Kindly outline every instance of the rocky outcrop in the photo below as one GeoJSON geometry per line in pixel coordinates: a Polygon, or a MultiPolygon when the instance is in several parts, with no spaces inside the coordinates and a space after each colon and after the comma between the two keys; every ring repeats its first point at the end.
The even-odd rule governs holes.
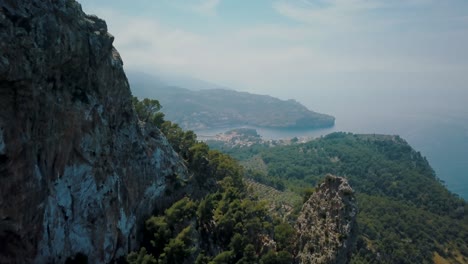
{"type": "Polygon", "coordinates": [[[356,222],[357,208],[353,190],[349,185],[346,179],[330,175],[327,175],[324,182],[321,184],[304,205],[297,221],[296,228],[298,235],[296,242],[297,256],[297,262],[302,263],[348,263],[350,259],[351,254],[356,237],[356,222]]]}
{"type": "Polygon", "coordinates": [[[0,242],[0,263],[53,262],[64,262],[67,257],[80,253],[85,255],[94,263],[108,262],[136,247],[137,226],[153,209],[153,205],[172,199],[165,194],[166,178],[176,175],[181,178],[186,178],[188,174],[183,163],[158,130],[144,127],[138,123],[131,101],[131,94],[119,54],[112,46],[113,36],[108,33],[106,23],[97,17],[84,14],[79,4],[73,0],[1,0],[0,5],[0,242]]]}

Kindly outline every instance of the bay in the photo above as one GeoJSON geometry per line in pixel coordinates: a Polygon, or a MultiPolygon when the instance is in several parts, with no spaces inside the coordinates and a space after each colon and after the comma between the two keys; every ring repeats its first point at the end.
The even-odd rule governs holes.
{"type": "MultiPolygon", "coordinates": [[[[274,129],[256,128],[259,134],[265,139],[276,139],[298,137],[319,137],[336,131],[370,134],[388,134],[399,135],[403,138],[415,149],[428,159],[438,178],[444,182],[449,190],[468,201],[468,97],[465,90],[429,89],[413,89],[409,91],[404,89],[365,91],[355,89],[353,90],[331,90],[317,97],[314,91],[303,91],[300,102],[312,110],[334,115],[336,119],[335,127],[314,130],[274,129]]],[[[229,129],[214,129],[216,130],[195,131],[202,136],[211,136],[229,129]]]]}

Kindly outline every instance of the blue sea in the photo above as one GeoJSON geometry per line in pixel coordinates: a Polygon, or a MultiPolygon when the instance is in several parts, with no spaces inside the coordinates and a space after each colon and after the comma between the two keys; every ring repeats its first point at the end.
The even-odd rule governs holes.
{"type": "MultiPolygon", "coordinates": [[[[278,130],[257,128],[258,133],[265,139],[276,139],[306,136],[317,137],[337,131],[372,134],[392,134],[399,135],[403,138],[415,149],[428,159],[438,178],[444,181],[449,190],[468,200],[468,90],[458,89],[449,90],[443,89],[416,89],[408,90],[402,89],[384,90],[361,90],[357,89],[343,90],[336,89],[318,94],[313,91],[304,91],[298,101],[314,111],[330,114],[336,117],[336,125],[331,128],[315,130],[278,130]]],[[[202,135],[216,134],[223,130],[212,130],[210,131],[197,131],[202,135]]],[[[279,92],[278,97],[283,97],[279,92]]]]}

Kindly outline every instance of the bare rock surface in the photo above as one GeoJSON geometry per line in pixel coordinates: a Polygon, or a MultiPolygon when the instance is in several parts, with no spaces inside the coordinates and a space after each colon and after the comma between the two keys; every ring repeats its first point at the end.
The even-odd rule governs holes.
{"type": "Polygon", "coordinates": [[[297,221],[296,228],[298,235],[296,243],[298,263],[349,263],[356,237],[356,223],[357,207],[353,190],[349,185],[345,178],[327,175],[324,181],[304,204],[297,221]]]}
{"type": "Polygon", "coordinates": [[[182,178],[187,178],[188,173],[182,161],[159,131],[139,124],[131,102],[131,94],[119,54],[112,46],[113,36],[108,33],[106,23],[97,17],[86,15],[75,0],[0,0],[0,248],[0,263],[49,262],[64,262],[67,257],[80,253],[85,254],[92,263],[106,263],[136,247],[137,226],[151,213],[154,205],[172,199],[165,194],[166,178],[176,174],[182,178]]]}

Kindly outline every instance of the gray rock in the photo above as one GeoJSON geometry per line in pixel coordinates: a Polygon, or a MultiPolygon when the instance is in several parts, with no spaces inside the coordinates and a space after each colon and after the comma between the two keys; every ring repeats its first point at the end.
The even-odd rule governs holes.
{"type": "Polygon", "coordinates": [[[80,253],[87,255],[91,263],[106,263],[137,247],[138,227],[154,208],[169,203],[182,194],[165,195],[166,177],[176,174],[183,178],[189,178],[183,162],[170,146],[159,130],[138,123],[131,101],[131,94],[119,54],[112,46],[113,38],[107,31],[106,23],[97,17],[84,14],[79,4],[74,0],[14,1],[1,0],[0,5],[0,107],[0,195],[0,263],[49,262],[64,262],[67,257],[80,253]]]}
{"type": "Polygon", "coordinates": [[[6,150],[5,149],[6,147],[3,136],[3,127],[0,127],[0,155],[4,155],[6,150]]]}
{"type": "Polygon", "coordinates": [[[345,178],[327,175],[324,181],[304,204],[297,221],[296,228],[298,235],[296,242],[297,256],[297,262],[302,263],[349,263],[351,255],[357,235],[356,219],[357,211],[357,206],[353,191],[345,178]]]}

